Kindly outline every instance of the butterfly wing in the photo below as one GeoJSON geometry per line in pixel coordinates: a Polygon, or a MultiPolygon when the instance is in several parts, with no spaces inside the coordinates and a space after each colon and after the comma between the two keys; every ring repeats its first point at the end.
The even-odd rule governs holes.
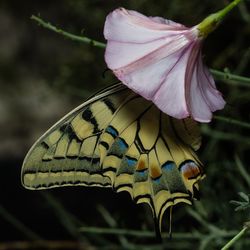
{"type": "Polygon", "coordinates": [[[103,177],[99,163],[98,142],[102,132],[112,118],[113,114],[117,108],[122,103],[122,99],[128,95],[128,91],[124,89],[121,85],[114,85],[111,89],[107,88],[104,92],[101,92],[91,98],[61,119],[40,138],[36,142],[29,151],[24,161],[22,169],[22,182],[25,187],[29,189],[44,189],[68,185],[111,186],[110,180],[103,177]]]}
{"type": "Polygon", "coordinates": [[[202,166],[194,151],[200,147],[200,136],[197,124],[190,119],[178,120],[170,117],[160,111],[150,102],[137,95],[121,84],[117,84],[108,88],[94,96],[63,118],[44,134],[32,147],[25,158],[22,169],[22,184],[29,189],[44,189],[62,186],[74,185],[112,187],[118,192],[126,190],[137,203],[148,203],[161,226],[162,216],[167,208],[182,202],[190,204],[198,192],[198,182],[203,176],[202,166]]]}

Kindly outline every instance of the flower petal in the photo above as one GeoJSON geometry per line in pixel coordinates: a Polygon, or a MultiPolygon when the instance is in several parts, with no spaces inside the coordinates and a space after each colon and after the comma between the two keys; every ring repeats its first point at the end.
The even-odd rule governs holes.
{"type": "Polygon", "coordinates": [[[165,19],[161,17],[155,16],[157,17],[148,17],[152,20],[159,23],[164,24],[170,25],[174,27],[182,29],[186,29],[188,27],[183,26],[185,25],[180,24],[168,19],[165,19]]]}
{"type": "Polygon", "coordinates": [[[171,70],[176,64],[179,59],[179,54],[182,52],[177,51],[167,57],[153,63],[140,68],[140,70],[135,70],[129,73],[125,72],[121,72],[113,71],[121,81],[131,89],[145,98],[152,101],[154,95],[158,90],[165,80],[166,77],[171,70]]]}
{"type": "Polygon", "coordinates": [[[203,65],[200,51],[201,50],[197,49],[197,43],[193,50],[193,54],[190,58],[189,62],[190,68],[186,75],[186,83],[187,81],[186,90],[186,98],[188,106],[189,113],[191,114],[192,118],[200,122],[210,122],[212,117],[212,112],[219,109],[223,109],[225,102],[221,96],[220,92],[215,88],[215,84],[210,74],[205,66],[203,65]]]}
{"type": "Polygon", "coordinates": [[[180,53],[175,56],[178,58],[173,68],[169,71],[157,92],[154,94],[153,101],[159,109],[173,117],[180,119],[187,117],[189,114],[185,98],[185,76],[187,67],[187,63],[191,52],[191,50],[188,46],[187,48],[181,51],[181,55],[180,53]]]}
{"type": "Polygon", "coordinates": [[[105,60],[109,68],[113,70],[116,69],[126,66],[146,56],[153,51],[156,50],[166,44],[166,40],[164,39],[160,39],[151,42],[139,44],[135,43],[127,43],[125,46],[124,43],[113,41],[112,40],[108,42],[106,49],[105,56],[105,60]]]}
{"type": "Polygon", "coordinates": [[[186,26],[178,25],[173,25],[172,22],[168,24],[159,22],[159,18],[150,18],[143,15],[135,11],[130,11],[120,8],[112,12],[107,16],[104,28],[104,35],[107,40],[112,40],[122,42],[145,43],[154,40],[174,35],[187,30],[186,26]]]}
{"type": "Polygon", "coordinates": [[[109,14],[105,22],[104,33],[105,37],[108,41],[105,53],[105,60],[108,66],[121,81],[131,89],[145,98],[154,102],[157,107],[167,114],[180,119],[190,116],[196,120],[202,122],[209,122],[212,116],[212,112],[224,108],[225,102],[216,87],[212,76],[202,62],[201,51],[201,39],[199,36],[198,26],[188,28],[175,22],[158,17],[147,17],[135,11],[131,11],[120,8],[109,14]]]}
{"type": "MultiPolygon", "coordinates": [[[[202,86],[203,96],[206,98],[207,102],[209,105],[212,112],[223,109],[226,103],[223,98],[221,93],[216,89],[215,82],[211,74],[208,69],[204,64],[203,67],[203,73],[205,74],[200,73],[200,82],[208,82],[207,84],[203,84],[202,86]]],[[[201,55],[199,65],[202,66],[201,55]]]]}
{"type": "MultiPolygon", "coordinates": [[[[166,19],[164,25],[163,23],[164,18],[154,17],[149,18],[135,11],[128,11],[122,8],[121,8],[114,11],[110,14],[108,16],[105,23],[104,32],[105,37],[108,41],[105,53],[105,60],[109,68],[113,70],[120,68],[140,59],[157,50],[163,46],[175,40],[178,36],[182,36],[183,41],[183,45],[193,38],[188,33],[193,33],[183,25],[180,25],[166,19]],[[160,24],[160,28],[164,27],[165,30],[158,29],[160,24]],[[175,27],[181,27],[180,31],[175,27]],[[169,23],[169,25],[165,24],[169,23]]],[[[158,55],[161,55],[160,50],[158,55]]],[[[140,65],[143,62],[139,62],[140,65]]]]}

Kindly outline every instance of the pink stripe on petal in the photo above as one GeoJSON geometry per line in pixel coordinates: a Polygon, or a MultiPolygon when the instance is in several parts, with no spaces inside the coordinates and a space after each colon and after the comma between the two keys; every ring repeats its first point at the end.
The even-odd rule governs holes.
{"type": "Polygon", "coordinates": [[[105,60],[107,64],[110,69],[117,69],[128,65],[146,56],[153,51],[167,44],[165,39],[159,39],[151,42],[141,44],[133,43],[127,43],[125,46],[124,43],[117,42],[112,40],[108,42],[107,47],[105,53],[105,60]]]}
{"type": "Polygon", "coordinates": [[[189,111],[192,117],[196,120],[200,122],[210,122],[212,117],[212,114],[211,109],[209,105],[204,97],[202,89],[200,86],[199,78],[197,76],[198,72],[197,71],[197,67],[195,67],[193,71],[193,75],[190,90],[189,97],[190,95],[189,106],[190,110],[189,111]]]}
{"type": "Polygon", "coordinates": [[[223,109],[225,105],[225,101],[224,101],[220,92],[216,89],[214,81],[210,73],[207,68],[207,67],[202,64],[201,56],[201,52],[200,54],[198,62],[197,60],[198,68],[199,85],[201,89],[202,95],[206,101],[206,102],[209,106],[211,111],[213,112],[217,110],[223,109]]]}
{"type": "Polygon", "coordinates": [[[212,117],[212,112],[218,109],[218,104],[225,104],[218,91],[213,87],[213,83],[210,82],[207,77],[204,73],[204,67],[201,60],[201,54],[199,49],[196,48],[200,44],[196,44],[193,49],[193,53],[191,55],[189,59],[189,63],[190,67],[188,72],[187,70],[186,81],[187,82],[186,89],[186,97],[189,111],[192,117],[196,120],[202,122],[210,122],[212,117]]]}
{"type": "Polygon", "coordinates": [[[194,43],[192,47],[190,56],[188,62],[188,67],[186,72],[185,81],[186,82],[185,87],[185,96],[187,104],[188,110],[192,118],[198,121],[203,122],[209,122],[211,119],[212,115],[209,107],[204,99],[200,90],[199,84],[199,80],[197,77],[197,64],[196,64],[200,49],[200,44],[196,43],[194,43]]]}
{"type": "Polygon", "coordinates": [[[175,66],[180,58],[180,54],[181,56],[183,50],[181,50],[176,52],[161,60],[155,62],[146,66],[141,68],[140,70],[136,70],[127,74],[122,73],[114,71],[117,77],[126,85],[134,91],[149,100],[152,100],[154,95],[159,89],[165,80],[168,74],[175,66]]]}
{"type": "MultiPolygon", "coordinates": [[[[142,57],[137,60],[134,60],[129,64],[123,67],[114,69],[115,74],[121,75],[125,74],[129,74],[134,71],[142,69],[148,65],[161,60],[180,50],[184,49],[186,45],[187,45],[189,41],[187,40],[185,36],[182,35],[177,37],[171,41],[154,50],[150,52],[149,52],[142,57]]],[[[107,63],[109,67],[109,62],[107,59],[107,63]]],[[[166,67],[168,67],[167,64],[166,67]]]]}
{"type": "Polygon", "coordinates": [[[153,101],[159,109],[173,117],[180,119],[185,118],[189,115],[185,98],[185,73],[187,68],[187,64],[191,51],[190,47],[185,49],[187,50],[183,50],[181,55],[179,55],[179,59],[170,72],[168,72],[164,81],[161,86],[158,90],[153,99],[153,101]]]}

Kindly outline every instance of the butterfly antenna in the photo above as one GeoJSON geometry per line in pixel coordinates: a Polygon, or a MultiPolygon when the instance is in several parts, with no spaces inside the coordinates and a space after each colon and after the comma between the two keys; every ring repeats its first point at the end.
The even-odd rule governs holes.
{"type": "Polygon", "coordinates": [[[169,238],[172,239],[172,216],[173,206],[170,206],[169,215],[169,238]]]}

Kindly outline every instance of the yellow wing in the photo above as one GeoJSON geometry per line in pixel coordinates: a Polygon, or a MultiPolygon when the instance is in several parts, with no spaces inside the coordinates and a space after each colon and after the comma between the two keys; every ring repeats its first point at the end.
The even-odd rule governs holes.
{"type": "Polygon", "coordinates": [[[32,147],[25,158],[22,169],[22,184],[29,189],[44,189],[62,186],[70,186],[74,185],[112,187],[118,192],[123,191],[128,191],[136,203],[145,203],[149,204],[158,223],[161,227],[162,217],[166,209],[181,202],[191,204],[193,199],[198,193],[198,182],[203,176],[202,166],[194,151],[200,147],[200,136],[197,124],[190,119],[178,120],[170,117],[160,111],[150,102],[137,95],[121,84],[116,84],[99,93],[74,110],[63,118],[44,134],[32,147]]]}

